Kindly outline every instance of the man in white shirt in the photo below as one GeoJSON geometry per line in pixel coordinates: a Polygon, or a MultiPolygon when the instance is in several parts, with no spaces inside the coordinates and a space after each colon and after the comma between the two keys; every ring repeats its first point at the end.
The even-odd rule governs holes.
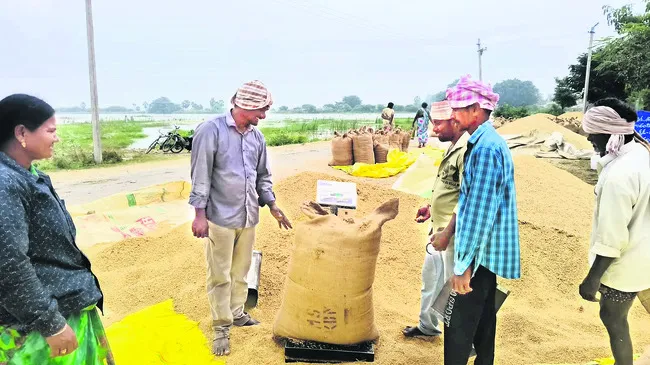
{"type": "Polygon", "coordinates": [[[600,292],[600,317],[608,332],[612,351],[617,365],[633,365],[633,350],[627,317],[637,293],[650,288],[650,273],[647,269],[650,258],[650,186],[650,145],[633,129],[637,118],[635,110],[620,100],[612,98],[598,100],[585,114],[582,126],[600,157],[597,164],[599,179],[595,189],[596,201],[590,249],[590,271],[579,288],[580,294],[585,300],[598,301],[595,293],[600,292]]]}

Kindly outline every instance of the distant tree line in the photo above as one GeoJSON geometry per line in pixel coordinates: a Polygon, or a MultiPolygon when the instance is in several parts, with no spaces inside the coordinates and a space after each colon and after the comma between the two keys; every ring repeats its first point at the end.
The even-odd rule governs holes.
{"type": "MultiPolygon", "coordinates": [[[[325,104],[321,108],[311,104],[305,104],[296,107],[290,108],[287,106],[281,106],[273,110],[279,113],[312,114],[323,113],[380,113],[385,107],[386,109],[388,103],[384,104],[364,104],[359,96],[353,95],[342,97],[342,100],[334,103],[325,104]]],[[[421,106],[422,102],[419,97],[416,97],[413,104],[405,105],[401,105],[395,104],[393,108],[396,112],[416,112],[421,106]]]]}
{"type": "MultiPolygon", "coordinates": [[[[136,113],[140,112],[154,114],[199,113],[223,113],[227,109],[224,100],[210,99],[208,108],[187,99],[177,104],[166,97],[161,97],[149,102],[145,102],[140,105],[132,104],[132,107],[114,106],[99,108],[101,112],[112,113],[136,113]]],[[[504,113],[509,114],[511,110],[516,114],[524,113],[524,110],[534,110],[533,106],[539,106],[542,101],[538,88],[530,81],[524,81],[517,79],[508,79],[494,85],[494,91],[500,94],[500,108],[504,108],[504,113]]],[[[312,104],[305,104],[295,107],[282,106],[274,107],[273,111],[279,113],[314,114],[323,113],[379,113],[386,107],[388,102],[384,104],[364,104],[361,98],[356,95],[349,95],[336,102],[327,104],[320,107],[312,104]]],[[[415,97],[412,104],[405,105],[395,104],[393,108],[396,112],[407,113],[415,113],[421,106],[422,102],[426,101],[429,105],[433,102],[444,100],[445,96],[445,90],[428,95],[423,99],[419,95],[415,97]]],[[[59,112],[90,112],[85,103],[81,103],[78,107],[66,108],[58,108],[59,112]]],[[[455,80],[447,86],[453,87],[459,80],[455,80]]]]}
{"type": "MultiPolygon", "coordinates": [[[[100,112],[109,113],[139,113],[137,112],[152,114],[171,114],[194,113],[224,113],[226,108],[224,101],[211,98],[209,102],[209,107],[205,107],[201,104],[189,100],[185,100],[180,103],[175,103],[166,97],[161,97],[149,102],[144,102],[142,105],[132,104],[132,107],[116,106],[112,106],[100,108],[100,112]]],[[[82,102],[79,106],[73,107],[67,107],[57,108],[57,111],[67,113],[86,113],[91,111],[87,108],[86,103],[82,102]]]]}

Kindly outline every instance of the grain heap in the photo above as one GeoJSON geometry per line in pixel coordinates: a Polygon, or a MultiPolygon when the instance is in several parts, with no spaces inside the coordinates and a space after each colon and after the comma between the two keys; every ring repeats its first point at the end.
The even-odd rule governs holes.
{"type": "MultiPolygon", "coordinates": [[[[517,194],[521,222],[522,280],[501,282],[512,292],[499,313],[496,364],[521,365],[548,363],[584,363],[594,358],[610,356],[607,335],[598,317],[598,305],[580,300],[577,288],[588,269],[587,252],[593,195],[593,188],[572,175],[533,157],[516,156],[515,160],[517,194]]],[[[191,237],[190,228],[187,224],[164,237],[134,239],[92,248],[89,254],[106,293],[107,323],[116,321],[128,314],[168,298],[174,299],[177,310],[200,322],[202,329],[210,339],[210,316],[205,291],[205,274],[202,242],[191,237]]],[[[376,364],[399,364],[442,363],[442,339],[423,340],[404,338],[400,330],[418,320],[421,268],[424,252],[426,227],[413,221],[415,209],[425,202],[421,198],[370,184],[359,183],[359,216],[366,215],[381,202],[394,198],[400,198],[400,214],[384,226],[374,285],[375,320],[380,336],[376,352],[376,364]]],[[[280,231],[266,209],[262,213],[256,246],[264,255],[261,274],[260,305],[252,314],[263,322],[260,326],[234,329],[231,333],[233,351],[227,361],[233,364],[278,364],[283,362],[283,348],[272,340],[272,324],[279,308],[295,232],[280,231]]],[[[295,225],[307,220],[299,211],[300,203],[314,198],[317,179],[341,180],[324,174],[303,173],[289,178],[276,185],[277,201],[295,225]]],[[[630,322],[635,348],[642,349],[650,343],[650,317],[637,302],[630,313],[630,322]]]]}
{"type": "Polygon", "coordinates": [[[591,149],[592,147],[591,143],[585,137],[574,132],[558,124],[551,118],[555,118],[544,114],[538,114],[526,117],[504,125],[497,129],[500,134],[520,134],[524,135],[539,134],[551,135],[554,132],[558,132],[562,134],[565,141],[573,145],[579,149],[591,149]]]}

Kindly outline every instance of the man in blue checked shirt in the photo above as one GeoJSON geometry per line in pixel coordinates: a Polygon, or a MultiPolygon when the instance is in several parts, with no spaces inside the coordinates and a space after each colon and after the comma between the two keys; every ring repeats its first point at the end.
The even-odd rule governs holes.
{"type": "Polygon", "coordinates": [[[473,345],[477,354],[474,365],[492,365],[494,361],[496,322],[495,295],[497,286],[497,276],[508,279],[520,278],[520,251],[513,163],[511,154],[503,138],[498,135],[489,118],[499,99],[499,95],[492,92],[491,86],[472,80],[467,76],[462,78],[456,86],[447,91],[447,98],[454,112],[454,118],[470,135],[464,164],[463,183],[461,187],[455,238],[455,257],[454,274],[451,279],[453,289],[446,311],[451,314],[444,333],[444,365],[466,365],[473,345]]]}

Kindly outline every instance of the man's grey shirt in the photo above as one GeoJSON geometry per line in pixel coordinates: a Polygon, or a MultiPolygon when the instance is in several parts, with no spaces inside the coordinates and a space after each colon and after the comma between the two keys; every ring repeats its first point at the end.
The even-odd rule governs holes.
{"type": "Polygon", "coordinates": [[[189,203],[196,208],[205,208],[208,220],[215,224],[226,228],[237,229],[255,226],[259,221],[259,207],[275,202],[265,140],[261,132],[252,126],[242,134],[237,129],[230,111],[198,125],[194,135],[191,156],[191,169],[192,187],[189,203]]]}

